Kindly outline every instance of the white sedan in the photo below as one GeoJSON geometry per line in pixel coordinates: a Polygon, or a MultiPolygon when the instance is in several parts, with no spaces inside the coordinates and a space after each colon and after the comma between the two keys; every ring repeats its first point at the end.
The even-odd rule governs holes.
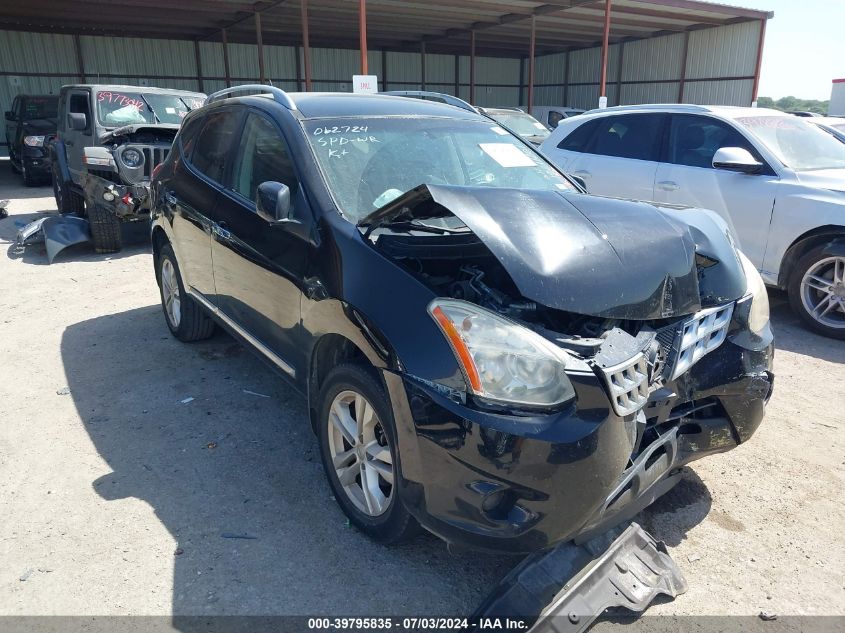
{"type": "Polygon", "coordinates": [[[543,154],[563,170],[583,180],[591,193],[712,209],[725,218],[739,246],[760,272],[768,285],[787,289],[791,305],[811,329],[828,336],[845,339],[845,145],[806,119],[769,109],[684,105],[650,105],[607,108],[562,121],[540,148],[543,154]]]}

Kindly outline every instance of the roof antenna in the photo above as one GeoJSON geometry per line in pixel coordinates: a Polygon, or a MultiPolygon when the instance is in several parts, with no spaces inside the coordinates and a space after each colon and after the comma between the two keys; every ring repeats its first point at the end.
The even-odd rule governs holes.
{"type": "Polygon", "coordinates": [[[270,87],[274,87],[272,79],[268,79],[270,87]]]}

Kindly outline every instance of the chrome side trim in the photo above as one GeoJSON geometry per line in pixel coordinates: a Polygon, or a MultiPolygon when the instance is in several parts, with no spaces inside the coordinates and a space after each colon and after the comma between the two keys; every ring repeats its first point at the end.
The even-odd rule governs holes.
{"type": "Polygon", "coordinates": [[[189,295],[199,303],[207,310],[222,321],[239,335],[245,339],[269,360],[292,378],[296,378],[296,372],[294,368],[277,355],[258,339],[240,326],[224,313],[205,298],[203,294],[191,287],[188,287],[187,291],[189,295]]]}

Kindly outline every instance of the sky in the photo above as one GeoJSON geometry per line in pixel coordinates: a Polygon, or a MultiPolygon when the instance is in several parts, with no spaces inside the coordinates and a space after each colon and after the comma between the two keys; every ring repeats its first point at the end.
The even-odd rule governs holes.
{"type": "Polygon", "coordinates": [[[830,98],[832,79],[845,77],[845,0],[720,0],[721,3],[757,9],[774,11],[774,18],[769,21],[767,26],[759,95],[777,99],[789,95],[804,99],[826,100],[830,98]]]}

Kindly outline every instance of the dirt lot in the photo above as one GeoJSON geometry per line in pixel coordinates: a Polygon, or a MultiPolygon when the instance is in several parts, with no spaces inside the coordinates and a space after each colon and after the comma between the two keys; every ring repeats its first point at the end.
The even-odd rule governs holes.
{"type": "MultiPolygon", "coordinates": [[[[12,244],[18,223],[55,208],[49,187],[24,189],[0,161],[0,198],[11,198],[10,216],[0,227],[0,321],[0,614],[467,614],[518,560],[482,554],[453,556],[434,537],[422,537],[413,545],[388,549],[373,544],[350,527],[331,498],[301,399],[252,356],[222,332],[206,343],[185,346],[170,337],[163,320],[148,247],[142,243],[114,256],[97,255],[85,246],[64,252],[50,267],[40,246],[19,255],[12,244]]],[[[651,607],[649,614],[845,614],[845,345],[804,331],[779,296],[772,297],[777,340],[776,389],[763,426],[747,445],[693,465],[683,483],[640,517],[641,524],[666,543],[689,581],[689,591],[674,601],[651,607]]]]}

